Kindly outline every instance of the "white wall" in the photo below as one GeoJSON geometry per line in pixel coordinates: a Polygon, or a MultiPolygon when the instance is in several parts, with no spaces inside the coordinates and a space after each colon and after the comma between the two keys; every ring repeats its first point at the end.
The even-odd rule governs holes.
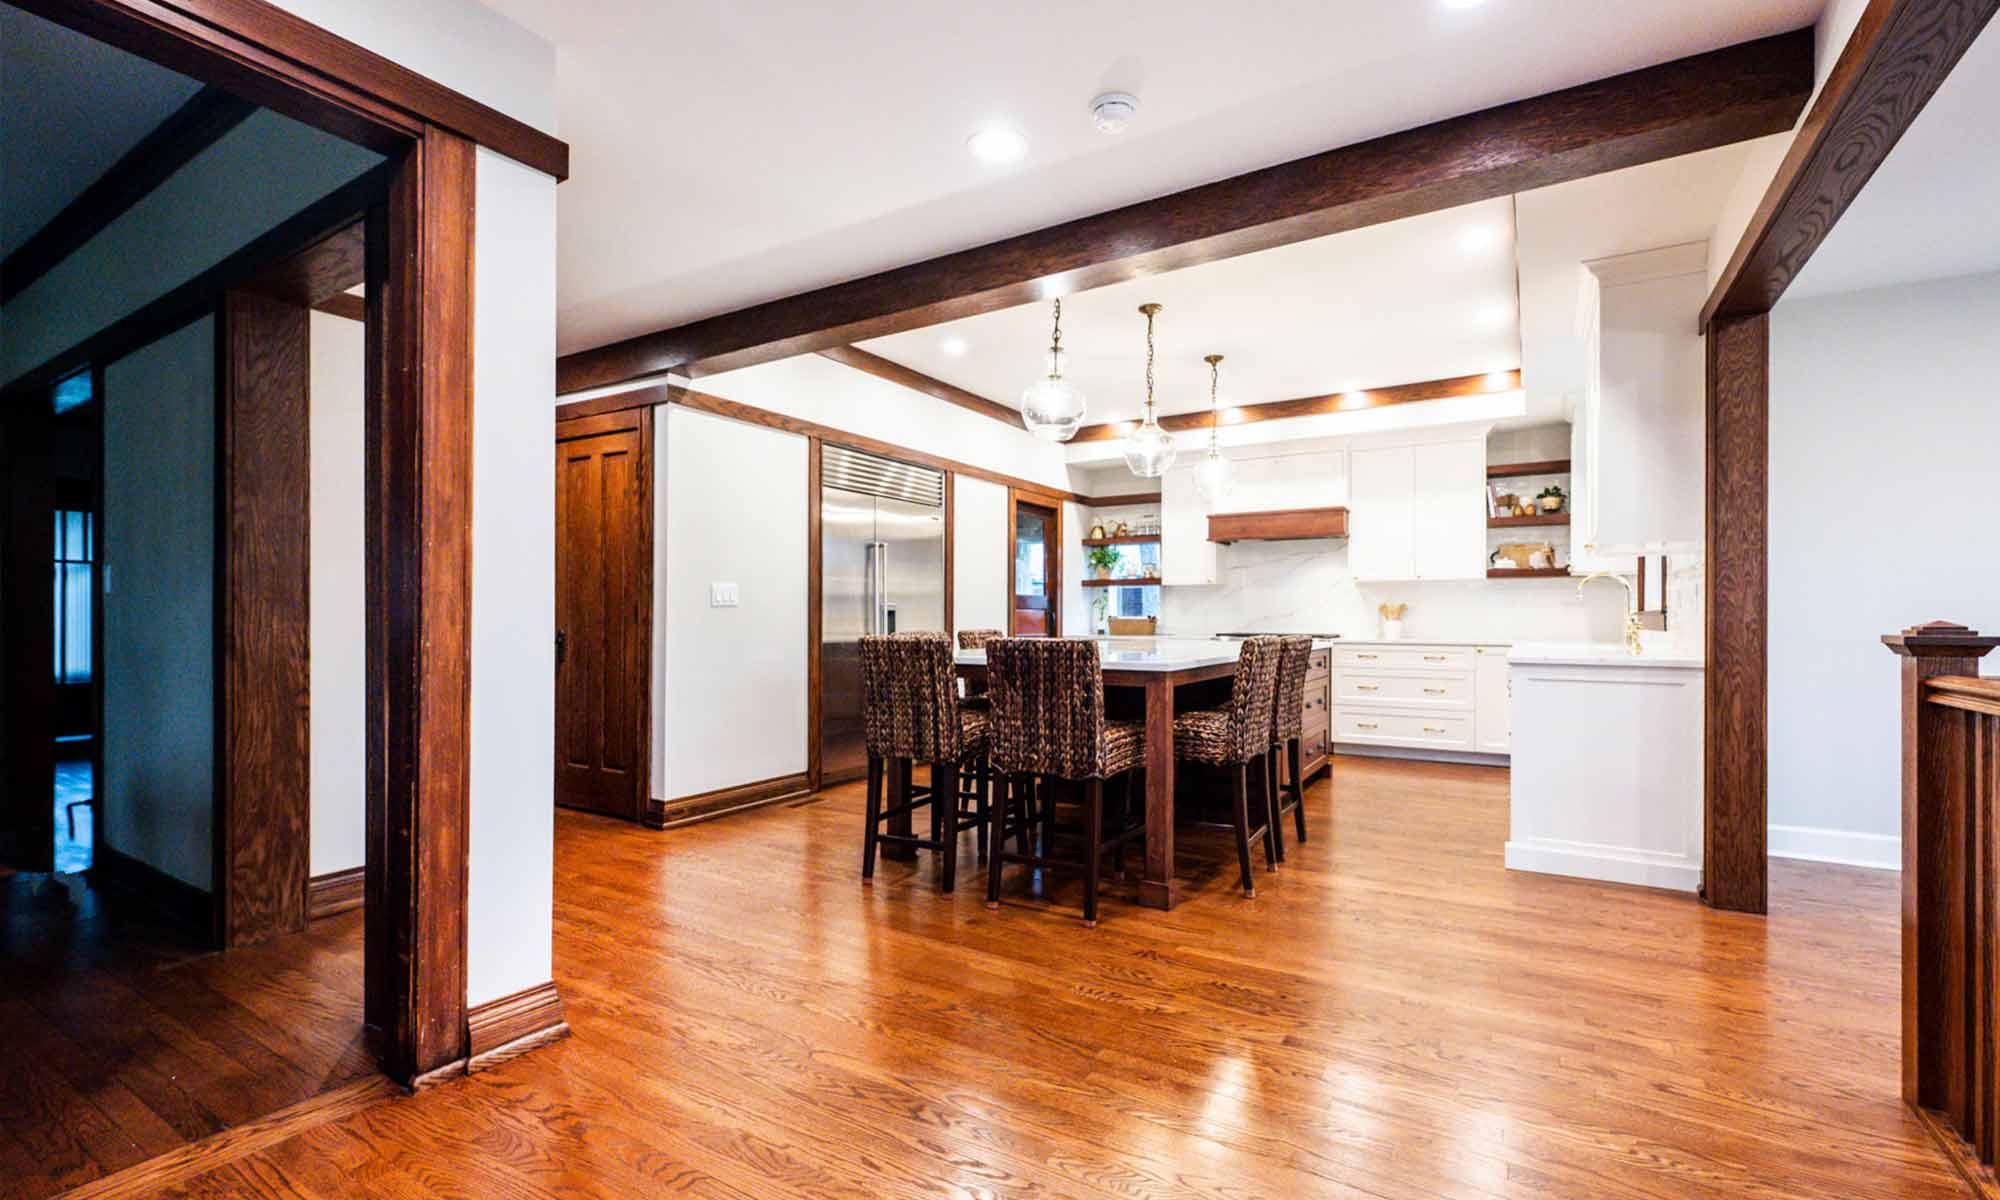
{"type": "Polygon", "coordinates": [[[0,342],[0,378],[14,378],[206,270],[274,226],[380,162],[380,155],[268,110],[259,110],[192,160],[5,305],[0,342]]]}
{"type": "Polygon", "coordinates": [[[808,443],[803,437],[675,406],[655,410],[665,429],[656,428],[656,492],[666,499],[655,523],[669,552],[656,597],[656,635],[663,643],[664,703],[655,705],[655,792],[671,799],[805,771],[807,764],[807,523],[808,443]],[[739,607],[711,608],[709,602],[712,582],[733,582],[739,587],[739,607]]]}
{"type": "Polygon", "coordinates": [[[215,321],[205,317],[105,367],[103,516],[101,554],[108,587],[103,606],[104,776],[100,792],[104,844],[206,892],[212,889],[215,728],[215,321]]]}
{"type": "Polygon", "coordinates": [[[556,265],[556,184],[550,177],[483,148],[476,155],[471,656],[472,662],[468,924],[468,1001],[475,1005],[551,979],[553,888],[555,419],[546,399],[554,390],[556,265]]]}
{"type": "Polygon", "coordinates": [[[953,632],[968,629],[1008,629],[1010,610],[1008,594],[1008,548],[1013,538],[1007,524],[1008,488],[988,481],[958,475],[954,477],[954,555],[953,632]]]}
{"type": "Polygon", "coordinates": [[[309,448],[310,460],[309,668],[310,672],[310,875],[319,876],[365,864],[366,739],[365,734],[365,348],[363,323],[316,311],[310,314],[309,448]]]}
{"type": "MultiPolygon", "coordinates": [[[[2000,541],[1990,527],[2000,463],[2000,408],[1992,385],[2000,370],[2000,273],[1782,303],[1774,312],[1771,331],[1770,538],[1770,808],[1772,853],[1899,865],[1900,787],[1899,661],[1880,644],[1880,636],[1929,619],[1945,619],[2000,633],[2000,541]]],[[[1987,659],[1985,674],[2000,674],[2000,661],[1987,659]]]]}

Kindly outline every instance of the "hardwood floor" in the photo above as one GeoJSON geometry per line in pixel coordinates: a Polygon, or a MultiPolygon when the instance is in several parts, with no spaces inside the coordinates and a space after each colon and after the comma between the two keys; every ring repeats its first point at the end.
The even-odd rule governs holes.
{"type": "Polygon", "coordinates": [[[0,879],[0,933],[6,953],[0,976],[0,1196],[44,1196],[98,1180],[376,1072],[362,1041],[361,913],[316,922],[308,932],[222,955],[207,953],[189,936],[127,899],[95,890],[80,877],[16,875],[0,879]]]}
{"type": "Polygon", "coordinates": [[[556,969],[574,1036],[491,1071],[304,1127],[160,1194],[196,1196],[787,1196],[1442,1197],[1961,1197],[1963,1187],[1898,1100],[1898,896],[1896,875],[1774,861],[1769,918],[1707,911],[1685,896],[1504,872],[1504,772],[1340,758],[1337,802],[1323,782],[1308,792],[1309,841],[1247,901],[1236,891],[1227,836],[1188,832],[1182,842],[1191,898],[1169,914],[1134,906],[1131,883],[1110,883],[1099,929],[1083,928],[1068,885],[1046,906],[1013,877],[1001,912],[985,910],[968,838],[956,897],[939,896],[930,862],[879,864],[873,887],[860,884],[860,789],[662,834],[575,812],[557,814],[556,969]]]}

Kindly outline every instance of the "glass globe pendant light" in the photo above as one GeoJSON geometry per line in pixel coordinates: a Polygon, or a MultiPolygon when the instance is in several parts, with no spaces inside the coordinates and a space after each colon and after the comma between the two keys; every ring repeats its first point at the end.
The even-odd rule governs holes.
{"type": "Polygon", "coordinates": [[[1219,421],[1219,364],[1224,356],[1211,354],[1204,359],[1211,367],[1211,413],[1209,445],[1206,456],[1195,468],[1195,481],[1198,493],[1208,502],[1212,510],[1222,499],[1228,488],[1230,477],[1229,463],[1219,452],[1217,429],[1219,421]]]}
{"type": "Polygon", "coordinates": [[[1052,442],[1068,441],[1082,425],[1086,412],[1086,400],[1082,391],[1062,378],[1062,351],[1060,345],[1060,298],[1054,300],[1054,323],[1048,357],[1048,375],[1024,390],[1021,399],[1023,425],[1037,437],[1052,442]]]}
{"type": "Polygon", "coordinates": [[[1154,317],[1163,307],[1155,302],[1140,305],[1139,311],[1145,315],[1147,324],[1146,395],[1142,423],[1127,438],[1123,451],[1124,460],[1135,476],[1146,478],[1159,478],[1173,466],[1177,452],[1173,439],[1158,423],[1155,410],[1154,387],[1154,354],[1153,331],[1154,317]]]}

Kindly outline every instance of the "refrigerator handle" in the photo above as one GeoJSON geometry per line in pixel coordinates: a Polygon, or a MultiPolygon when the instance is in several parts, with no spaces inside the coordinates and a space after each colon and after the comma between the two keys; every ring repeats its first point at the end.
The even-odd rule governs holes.
{"type": "Polygon", "coordinates": [[[885,542],[878,541],[870,544],[868,561],[871,569],[869,592],[869,620],[873,634],[886,634],[891,632],[888,627],[889,601],[887,586],[887,568],[886,557],[888,546],[885,542]]]}

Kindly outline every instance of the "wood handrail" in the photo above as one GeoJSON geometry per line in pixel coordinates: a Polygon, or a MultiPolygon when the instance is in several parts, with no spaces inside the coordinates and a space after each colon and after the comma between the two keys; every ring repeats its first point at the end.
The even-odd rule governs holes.
{"type": "Polygon", "coordinates": [[[2000,866],[1992,850],[2000,820],[2000,785],[1993,758],[2000,749],[2000,679],[1978,678],[1979,660],[2000,644],[1964,626],[1934,621],[1882,639],[1902,660],[1902,837],[1903,943],[1902,998],[1903,1098],[1976,1193],[1984,1198],[2000,1197],[1993,1170],[2000,1147],[2000,996],[1991,965],[2000,957],[2000,866]]]}

